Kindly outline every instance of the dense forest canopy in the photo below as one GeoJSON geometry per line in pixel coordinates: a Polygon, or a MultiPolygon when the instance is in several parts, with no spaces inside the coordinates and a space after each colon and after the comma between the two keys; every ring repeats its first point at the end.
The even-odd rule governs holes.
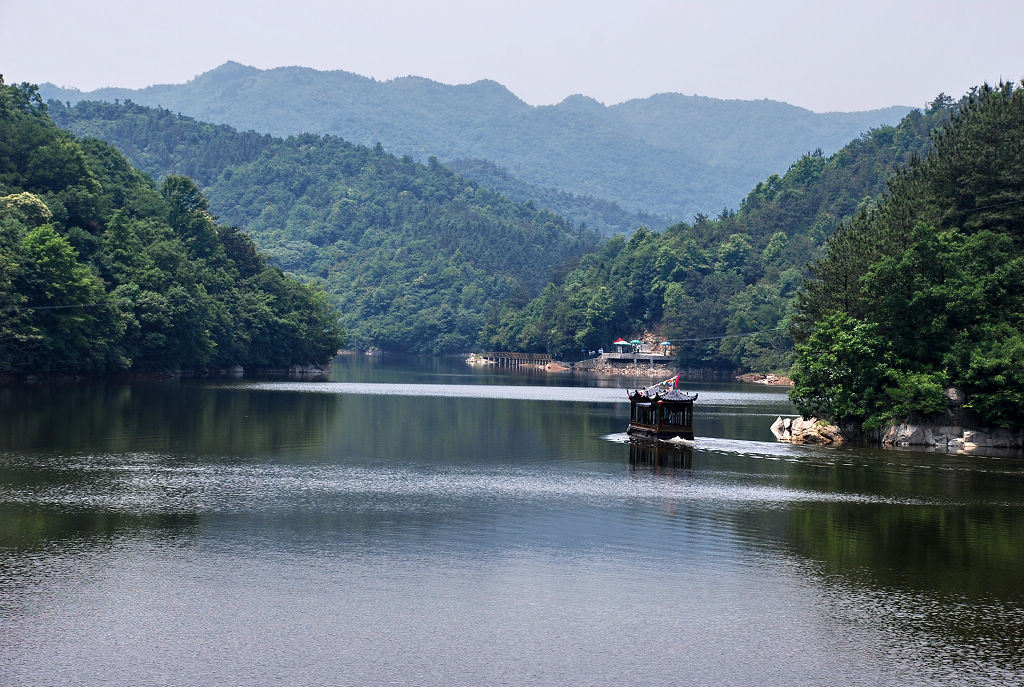
{"type": "Polygon", "coordinates": [[[194,182],[182,176],[168,176],[159,187],[109,144],[94,138],[79,139],[59,129],[51,120],[35,85],[5,85],[0,77],[0,372],[95,372],[236,366],[279,367],[295,363],[323,363],[345,342],[335,314],[321,289],[301,284],[268,264],[249,238],[234,228],[217,223],[209,212],[208,202],[194,182]]]}
{"type": "MultiPolygon", "coordinates": [[[[443,161],[466,159],[491,161],[529,185],[612,201],[631,212],[645,211],[678,219],[736,204],[757,181],[782,170],[803,152],[820,147],[829,154],[870,128],[898,122],[911,108],[897,107],[858,113],[816,113],[779,102],[727,100],[667,93],[609,106],[577,94],[554,106],[532,107],[492,80],[453,87],[413,76],[383,82],[342,71],[323,72],[297,66],[263,70],[229,62],[184,84],[152,86],[144,89],[103,89],[86,94],[44,83],[43,97],[63,102],[128,100],[189,115],[197,119],[282,136],[306,133],[332,134],[370,147],[380,141],[387,151],[426,162],[433,155],[443,161]]],[[[476,179],[484,185],[496,179],[485,168],[461,168],[462,173],[486,172],[476,179]]],[[[557,209],[577,225],[587,218],[571,214],[572,206],[557,209]]]]}
{"type": "Polygon", "coordinates": [[[300,135],[282,139],[216,126],[135,104],[79,103],[71,109],[52,101],[50,111],[57,122],[76,133],[99,136],[119,147],[131,159],[156,177],[186,173],[199,180],[211,201],[211,210],[226,221],[244,228],[281,268],[321,283],[333,296],[353,346],[417,352],[465,351],[477,346],[486,327],[493,328],[504,308],[527,302],[597,244],[598,236],[532,204],[515,203],[458,175],[432,159],[426,165],[390,155],[381,148],[355,145],[333,136],[300,135]]]}
{"type": "Polygon", "coordinates": [[[924,111],[912,111],[897,126],[874,129],[828,157],[819,150],[801,157],[783,176],[773,175],[755,186],[736,211],[723,209],[715,219],[702,214],[659,234],[642,228],[630,238],[615,238],[585,256],[576,269],[569,269],[595,242],[595,237],[532,205],[513,204],[432,162],[425,166],[335,138],[308,135],[281,139],[207,123],[134,104],[80,103],[70,108],[51,102],[53,117],[69,130],[110,140],[154,176],[187,172],[202,183],[217,214],[242,227],[285,269],[321,281],[335,296],[355,346],[415,351],[457,351],[478,347],[549,352],[563,357],[605,346],[618,335],[649,330],[679,342],[680,363],[686,366],[785,371],[793,359],[788,328],[794,314],[793,300],[806,269],[836,225],[876,201],[891,174],[929,150],[929,131],[946,120],[954,103],[940,97],[924,111]]]}
{"type": "MultiPolygon", "coordinates": [[[[599,243],[596,234],[530,202],[518,204],[446,168],[433,157],[424,164],[328,135],[301,134],[286,139],[214,125],[131,103],[43,104],[36,87],[0,84],[0,371],[39,369],[101,370],[160,366],[267,365],[324,359],[342,340],[323,291],[296,283],[268,264],[245,233],[216,222],[215,215],[245,229],[280,267],[326,286],[357,346],[413,351],[460,351],[475,347],[549,352],[561,357],[607,345],[614,337],[651,331],[676,343],[681,366],[786,370],[793,364],[794,400],[802,411],[866,430],[905,414],[940,410],[949,386],[960,387],[983,422],[1008,427],[1024,426],[1024,90],[1009,84],[975,89],[957,103],[944,95],[892,126],[876,127],[829,156],[818,149],[754,186],[735,211],[724,207],[714,218],[702,212],[659,233],[645,228],[599,243]],[[143,170],[163,180],[158,186],[100,138],[115,144],[143,170]],[[57,130],[49,115],[84,139],[57,130]]],[[[610,226],[643,217],[602,201],[550,192],[544,202],[610,226]]],[[[539,192],[495,164],[462,158],[452,165],[522,198],[539,192]]],[[[570,130],[609,109],[585,99],[572,99],[542,115],[570,130]]],[[[651,103],[623,106],[617,116],[637,128],[663,119],[651,103]]],[[[605,160],[617,158],[618,143],[601,151],[605,160]]],[[[229,84],[228,73],[203,76],[229,84]]]]}
{"type": "Polygon", "coordinates": [[[793,347],[787,329],[794,314],[793,299],[803,279],[806,264],[817,255],[826,238],[841,221],[875,202],[893,171],[905,167],[930,148],[929,131],[946,121],[953,103],[941,97],[923,112],[914,110],[896,126],[874,129],[828,157],[819,150],[801,157],[783,176],[773,175],[753,188],[735,212],[725,208],[714,218],[698,214],[692,223],[680,223],[659,234],[641,228],[630,238],[614,238],[597,251],[582,258],[581,265],[522,309],[508,309],[497,326],[487,331],[493,348],[547,351],[556,354],[606,347],[616,337],[650,330],[677,343],[681,366],[755,369],[763,371],[788,370],[793,347]]]}
{"type": "Polygon", "coordinates": [[[838,229],[799,296],[794,332],[799,344],[793,375],[796,385],[792,395],[801,412],[868,429],[913,412],[930,413],[945,408],[945,388],[955,386],[966,392],[969,405],[988,426],[1024,427],[1024,90],[1007,83],[974,89],[956,110],[955,116],[934,135],[934,150],[891,181],[886,197],[838,229]]]}

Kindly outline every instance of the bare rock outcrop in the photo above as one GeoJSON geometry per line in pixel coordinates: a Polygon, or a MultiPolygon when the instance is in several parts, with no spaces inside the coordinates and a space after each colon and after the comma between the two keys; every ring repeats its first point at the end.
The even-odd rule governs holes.
{"type": "Polygon", "coordinates": [[[1013,430],[981,426],[978,416],[966,406],[967,396],[961,389],[949,388],[946,392],[947,408],[944,412],[921,417],[914,417],[904,422],[891,424],[881,430],[881,443],[885,446],[907,447],[914,446],[931,447],[953,451],[969,451],[980,448],[1016,449],[1024,447],[1024,430],[1013,430]]]}
{"type": "Polygon", "coordinates": [[[920,446],[959,451],[969,451],[979,448],[999,448],[1012,449],[1024,447],[1024,432],[1000,428],[988,429],[969,429],[962,426],[922,423],[918,424],[908,422],[890,425],[883,430],[881,441],[883,445],[901,447],[920,446]]]}
{"type": "Polygon", "coordinates": [[[967,406],[967,396],[961,389],[951,388],[946,390],[947,407],[945,411],[923,416],[914,416],[904,421],[866,432],[854,424],[841,428],[815,418],[789,417],[778,417],[770,428],[778,440],[798,444],[838,445],[847,439],[893,447],[925,447],[956,452],[969,452],[980,448],[1011,449],[1024,449],[1024,430],[984,427],[980,425],[978,416],[967,406]]]}
{"type": "Polygon", "coordinates": [[[843,443],[844,439],[839,427],[814,418],[790,417],[779,416],[770,428],[778,440],[795,444],[837,445],[843,443]]]}
{"type": "Polygon", "coordinates": [[[774,374],[747,373],[735,377],[736,381],[747,383],[754,383],[775,386],[793,386],[794,384],[790,378],[783,376],[778,376],[774,374]]]}

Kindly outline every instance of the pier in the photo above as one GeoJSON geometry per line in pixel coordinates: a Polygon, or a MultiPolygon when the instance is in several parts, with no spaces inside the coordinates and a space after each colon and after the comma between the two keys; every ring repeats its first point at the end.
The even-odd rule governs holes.
{"type": "Polygon", "coordinates": [[[481,353],[475,355],[477,359],[489,364],[494,364],[500,367],[521,367],[526,365],[535,366],[552,364],[553,358],[550,354],[542,353],[495,352],[481,353]]]}

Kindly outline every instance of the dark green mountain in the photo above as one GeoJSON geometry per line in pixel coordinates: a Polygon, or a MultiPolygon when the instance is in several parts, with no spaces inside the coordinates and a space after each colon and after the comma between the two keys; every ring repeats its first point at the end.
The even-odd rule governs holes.
{"type": "Polygon", "coordinates": [[[630,212],[641,211],[682,218],[734,206],[757,181],[785,169],[799,154],[819,147],[829,154],[871,127],[894,123],[910,109],[903,106],[861,113],[816,113],[773,101],[730,101],[666,93],[607,107],[588,97],[572,96],[555,106],[531,107],[493,80],[452,87],[414,76],[382,82],[341,71],[323,72],[297,67],[261,70],[230,62],[183,85],[160,85],[138,90],[104,89],[86,93],[43,84],[43,97],[64,101],[129,99],[137,103],[164,108],[202,120],[282,136],[307,132],[336,135],[366,146],[381,142],[387,151],[424,161],[433,155],[444,161],[465,158],[491,161],[528,184],[616,202],[630,212]]]}
{"type": "Polygon", "coordinates": [[[835,227],[864,208],[873,205],[886,188],[887,179],[930,148],[929,132],[947,120],[952,103],[941,97],[925,112],[912,111],[897,126],[876,128],[828,157],[820,151],[803,156],[781,176],[773,174],[750,191],[736,212],[724,211],[716,219],[702,215],[658,233],[640,230],[627,240],[616,236],[598,251],[583,258],[579,267],[549,287],[525,308],[507,311],[496,329],[491,330],[491,347],[568,354],[584,349],[607,348],[614,338],[652,331],[677,342],[681,366],[769,371],[789,369],[793,345],[786,331],[794,313],[793,298],[802,281],[807,262],[815,258],[835,227]]]}
{"type": "Polygon", "coordinates": [[[110,145],[95,138],[81,140],[59,129],[50,119],[34,85],[6,86],[0,77],[0,373],[70,373],[236,366],[279,367],[295,363],[325,363],[345,340],[323,291],[286,277],[279,268],[268,266],[249,238],[233,228],[215,223],[207,200],[189,178],[168,176],[159,187],[110,145]]]}
{"type": "Polygon", "coordinates": [[[52,101],[50,111],[57,122],[77,134],[99,137],[117,146],[140,167],[154,175],[190,174],[210,197],[210,209],[223,220],[242,228],[285,270],[319,281],[334,295],[351,341],[357,346],[420,352],[465,351],[479,344],[481,332],[507,305],[525,303],[596,244],[598,237],[545,210],[513,202],[458,175],[432,159],[425,165],[332,136],[303,135],[281,139],[195,120],[135,104],[80,103],[71,109],[52,101]]]}

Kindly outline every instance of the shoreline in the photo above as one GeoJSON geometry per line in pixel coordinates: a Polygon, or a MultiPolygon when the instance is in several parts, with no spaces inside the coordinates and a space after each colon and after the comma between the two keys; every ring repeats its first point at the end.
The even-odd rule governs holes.
{"type": "Polygon", "coordinates": [[[794,382],[788,377],[773,374],[747,373],[735,377],[736,381],[744,383],[749,383],[773,386],[794,386],[794,382]]]}
{"type": "Polygon", "coordinates": [[[156,382],[195,378],[229,378],[234,379],[265,376],[310,377],[324,376],[330,373],[330,363],[325,365],[311,364],[293,364],[286,367],[274,368],[256,368],[246,369],[239,365],[223,368],[174,368],[125,370],[91,373],[45,372],[8,372],[0,373],[0,386],[30,384],[72,384],[93,381],[136,382],[156,382]]]}
{"type": "MultiPolygon", "coordinates": [[[[554,361],[543,363],[523,362],[517,367],[541,372],[566,373],[608,378],[624,377],[643,379],[665,379],[679,374],[681,378],[692,381],[698,380],[768,384],[779,386],[784,386],[793,384],[786,378],[773,375],[754,375],[762,380],[768,378],[770,382],[746,379],[749,375],[737,375],[735,370],[728,371],[711,368],[682,368],[659,364],[653,365],[649,363],[620,365],[615,365],[605,359],[596,357],[586,359],[573,363],[554,361]]],[[[483,359],[473,352],[465,360],[466,364],[475,367],[493,366],[494,363],[483,359]]]]}

